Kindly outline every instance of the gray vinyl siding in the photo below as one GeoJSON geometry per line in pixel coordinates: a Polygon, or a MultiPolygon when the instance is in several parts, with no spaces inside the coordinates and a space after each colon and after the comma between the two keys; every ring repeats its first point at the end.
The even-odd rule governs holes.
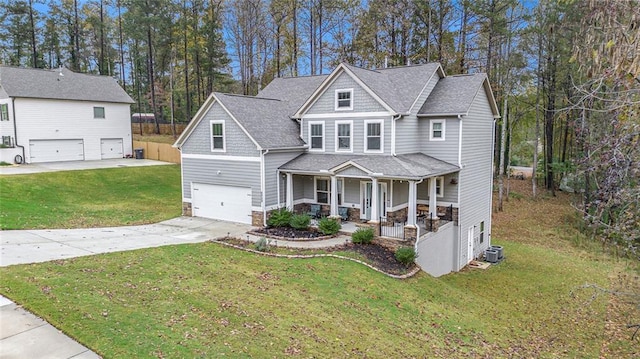
{"type": "MultiPolygon", "coordinates": [[[[427,84],[424,90],[417,99],[416,104],[411,110],[411,114],[396,121],[396,153],[399,154],[413,153],[423,151],[420,145],[424,138],[424,135],[420,127],[423,119],[418,119],[416,115],[422,105],[437,83],[440,77],[436,72],[427,84]]],[[[428,127],[427,129],[427,140],[428,138],[428,127]]]]}
{"type": "MultiPolygon", "coordinates": [[[[429,141],[430,123],[431,118],[419,118],[421,152],[441,160],[454,164],[458,164],[459,136],[459,119],[457,117],[445,119],[445,141],[429,141]]],[[[441,120],[445,118],[433,118],[433,120],[441,120]]]]}
{"type": "Polygon", "coordinates": [[[354,178],[344,178],[344,198],[343,202],[349,204],[358,204],[359,206],[360,200],[360,179],[354,178]]]}
{"type": "Polygon", "coordinates": [[[407,181],[400,182],[398,181],[394,181],[393,184],[392,202],[391,206],[393,207],[405,204],[409,203],[408,202],[409,186],[407,181]]]}
{"type": "Polygon", "coordinates": [[[484,242],[482,246],[474,244],[474,256],[478,256],[489,245],[491,229],[489,226],[491,215],[492,156],[493,122],[493,116],[485,93],[482,89],[475,98],[468,116],[463,117],[462,158],[463,168],[460,172],[459,184],[460,188],[460,266],[467,263],[462,262],[466,258],[467,238],[467,232],[470,226],[478,226],[477,231],[481,221],[485,221],[485,231],[484,242]]]}
{"type": "Polygon", "coordinates": [[[260,154],[256,145],[220,105],[217,101],[211,107],[182,146],[182,154],[226,155],[231,156],[254,156],[258,157],[260,154]],[[221,120],[225,123],[224,128],[225,152],[215,151],[211,152],[211,139],[210,120],[221,120]]]}
{"type": "MultiPolygon", "coordinates": [[[[303,138],[307,144],[310,144],[309,131],[309,122],[319,123],[320,122],[324,124],[324,131],[325,153],[335,153],[336,127],[335,122],[347,120],[352,121],[353,151],[347,153],[352,154],[391,154],[391,117],[373,117],[371,118],[363,118],[345,119],[341,118],[335,119],[304,119],[302,122],[303,138]],[[383,120],[383,153],[375,153],[369,152],[365,153],[365,121],[375,121],[378,120],[383,120]]],[[[346,153],[341,151],[337,153],[346,153]]]]}
{"type": "MultiPolygon", "coordinates": [[[[456,174],[444,175],[444,197],[437,197],[437,202],[458,203],[458,192],[457,188],[458,184],[451,184],[450,182],[453,177],[457,178],[459,176],[456,174]]],[[[417,189],[417,197],[418,201],[423,202],[427,202],[429,199],[429,180],[427,177],[422,183],[418,184],[417,189]]]]}
{"type": "Polygon", "coordinates": [[[235,161],[204,159],[200,159],[182,158],[182,167],[183,177],[182,181],[184,197],[190,200],[191,196],[191,183],[200,183],[218,185],[224,185],[240,187],[250,187],[252,190],[252,206],[261,207],[260,166],[260,162],[235,161]]]}
{"type": "Polygon", "coordinates": [[[316,101],[306,113],[311,114],[339,113],[358,112],[370,112],[387,111],[381,104],[362,88],[347,74],[343,72],[335,80],[319,97],[316,101]],[[335,89],[353,89],[353,110],[347,110],[335,111],[335,89]]]}
{"type": "Polygon", "coordinates": [[[305,198],[304,195],[304,187],[306,180],[307,182],[306,177],[309,177],[307,176],[302,176],[294,175],[292,180],[293,184],[293,200],[299,200],[305,198]]]}
{"type": "Polygon", "coordinates": [[[369,175],[361,169],[354,166],[350,166],[345,169],[336,173],[339,176],[349,176],[356,177],[354,176],[364,177],[368,177],[369,175]]]}
{"type": "Polygon", "coordinates": [[[278,204],[278,178],[280,181],[280,203],[284,203],[286,199],[286,176],[283,174],[278,177],[278,168],[301,154],[303,151],[293,151],[289,152],[269,152],[264,156],[265,184],[265,206],[268,207],[278,204]]]}

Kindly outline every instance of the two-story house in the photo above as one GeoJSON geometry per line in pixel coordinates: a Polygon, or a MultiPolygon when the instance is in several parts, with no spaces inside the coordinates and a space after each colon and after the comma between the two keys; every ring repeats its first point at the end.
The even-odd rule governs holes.
{"type": "Polygon", "coordinates": [[[10,163],[29,163],[63,161],[96,160],[127,157],[132,155],[132,144],[130,106],[133,101],[112,77],[77,73],[65,68],[55,69],[40,69],[0,66],[0,161],[10,163]]]}
{"type": "Polygon", "coordinates": [[[337,216],[346,209],[349,220],[374,224],[380,221],[396,221],[403,224],[406,238],[415,238],[419,264],[430,273],[437,275],[459,270],[489,246],[491,231],[492,162],[494,122],[498,112],[486,74],[446,76],[438,63],[374,70],[358,68],[342,63],[329,75],[275,79],[255,97],[215,93],[211,95],[175,144],[181,151],[182,165],[183,214],[247,223],[258,227],[265,224],[270,211],[283,207],[306,213],[310,204],[320,204],[327,215],[337,216]]]}

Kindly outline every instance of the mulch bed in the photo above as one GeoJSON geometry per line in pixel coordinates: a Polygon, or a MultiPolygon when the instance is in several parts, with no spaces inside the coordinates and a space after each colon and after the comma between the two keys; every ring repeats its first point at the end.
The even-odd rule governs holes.
{"type": "MultiPolygon", "coordinates": [[[[407,267],[396,260],[394,252],[386,246],[374,243],[370,244],[358,244],[348,243],[343,245],[321,249],[324,253],[347,252],[351,252],[356,253],[364,257],[366,262],[384,272],[395,275],[400,275],[408,273],[415,266],[407,267]]],[[[225,237],[216,239],[219,241],[225,242],[248,249],[255,249],[255,243],[238,238],[225,237]]],[[[287,252],[292,255],[301,255],[317,253],[318,249],[313,251],[309,250],[293,248],[286,248],[287,252]]]]}
{"type": "Polygon", "coordinates": [[[269,237],[281,239],[292,240],[315,240],[323,238],[328,237],[323,235],[323,234],[312,228],[308,230],[298,230],[293,228],[287,227],[270,227],[268,228],[259,228],[252,231],[254,233],[258,235],[263,235],[269,237]]]}

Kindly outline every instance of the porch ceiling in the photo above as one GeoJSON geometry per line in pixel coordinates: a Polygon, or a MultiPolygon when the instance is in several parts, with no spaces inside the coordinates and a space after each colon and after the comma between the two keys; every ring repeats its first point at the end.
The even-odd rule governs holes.
{"type": "Polygon", "coordinates": [[[313,153],[304,153],[279,168],[283,172],[318,173],[336,174],[352,166],[364,170],[371,176],[382,178],[419,179],[458,172],[460,168],[456,165],[437,159],[422,153],[407,154],[394,156],[374,155],[317,154],[313,153]]]}

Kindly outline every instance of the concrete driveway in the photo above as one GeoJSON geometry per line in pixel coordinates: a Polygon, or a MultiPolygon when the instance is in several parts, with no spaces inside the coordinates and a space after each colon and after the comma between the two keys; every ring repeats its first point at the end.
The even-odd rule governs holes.
{"type": "Polygon", "coordinates": [[[0,175],[30,174],[34,173],[81,170],[107,168],[126,167],[154,166],[157,165],[173,165],[173,163],[143,159],[138,160],[130,158],[128,159],[113,159],[86,161],[72,161],[54,162],[14,165],[10,166],[0,166],[0,175]]]}
{"type": "Polygon", "coordinates": [[[184,243],[196,243],[227,235],[241,236],[252,227],[243,224],[219,221],[196,217],[179,217],[155,224],[134,226],[81,229],[12,230],[0,232],[0,266],[41,262],[103,253],[114,252],[184,243]]]}
{"type": "MultiPolygon", "coordinates": [[[[196,243],[227,235],[242,236],[251,228],[247,225],[192,217],[180,217],[155,224],[135,226],[83,229],[30,230],[0,231],[0,266],[40,262],[104,253],[185,243],[196,243]]],[[[0,358],[72,358],[77,359],[100,358],[97,354],[65,335],[45,321],[24,310],[18,305],[0,295],[0,358]]]]}

